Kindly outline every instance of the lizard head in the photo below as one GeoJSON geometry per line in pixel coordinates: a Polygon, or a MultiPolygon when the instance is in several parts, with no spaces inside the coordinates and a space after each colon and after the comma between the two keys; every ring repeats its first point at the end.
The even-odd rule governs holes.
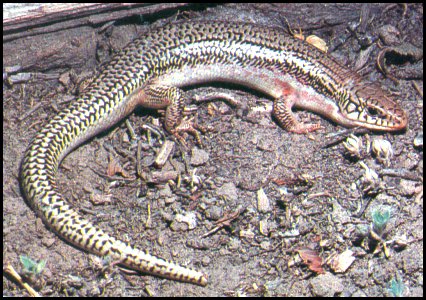
{"type": "Polygon", "coordinates": [[[406,112],[379,86],[373,83],[367,83],[365,82],[354,86],[349,91],[344,100],[339,103],[340,112],[345,118],[349,120],[351,126],[358,126],[379,131],[399,131],[407,127],[408,119],[406,112]]]}

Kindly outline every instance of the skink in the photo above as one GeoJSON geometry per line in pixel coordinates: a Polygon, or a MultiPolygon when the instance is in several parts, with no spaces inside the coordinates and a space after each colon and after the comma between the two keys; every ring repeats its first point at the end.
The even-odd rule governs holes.
{"type": "Polygon", "coordinates": [[[366,81],[322,51],[277,29],[249,24],[193,21],[171,24],[151,30],[122,49],[103,69],[98,76],[72,104],[57,115],[35,136],[25,153],[21,168],[21,182],[24,193],[33,209],[55,233],[80,248],[102,256],[107,256],[127,267],[158,276],[205,286],[207,282],[207,275],[148,254],[111,236],[81,216],[66,200],[57,189],[55,178],[61,160],[81,143],[112,126],[132,112],[136,106],[166,109],[165,127],[170,133],[178,136],[183,131],[195,132],[193,124],[182,117],[182,111],[186,98],[183,86],[214,81],[235,83],[261,91],[274,99],[274,114],[279,124],[286,130],[297,133],[305,133],[319,129],[319,124],[303,124],[298,122],[291,111],[293,106],[315,112],[345,127],[360,126],[374,130],[393,131],[404,129],[408,123],[406,114],[391,97],[377,85],[366,81]]]}

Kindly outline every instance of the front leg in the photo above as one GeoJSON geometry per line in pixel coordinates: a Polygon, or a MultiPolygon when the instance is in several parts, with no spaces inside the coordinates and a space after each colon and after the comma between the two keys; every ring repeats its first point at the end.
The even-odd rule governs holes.
{"type": "Polygon", "coordinates": [[[282,128],[290,132],[301,134],[304,134],[318,130],[321,127],[320,124],[304,124],[298,121],[291,109],[298,100],[299,94],[293,91],[293,92],[284,93],[281,97],[275,99],[273,109],[273,114],[282,128]]]}
{"type": "Polygon", "coordinates": [[[181,89],[173,86],[155,85],[148,85],[138,92],[135,96],[139,105],[150,108],[166,108],[165,119],[165,129],[174,136],[184,145],[186,144],[184,139],[181,134],[182,132],[186,132],[192,135],[196,138],[197,143],[201,145],[201,139],[198,130],[198,126],[194,123],[193,118],[187,119],[183,117],[184,106],[187,101],[187,94],[181,89]]]}

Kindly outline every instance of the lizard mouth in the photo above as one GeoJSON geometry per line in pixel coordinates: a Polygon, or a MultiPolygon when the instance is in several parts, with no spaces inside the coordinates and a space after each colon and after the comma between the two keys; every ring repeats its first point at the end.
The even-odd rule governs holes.
{"type": "MultiPolygon", "coordinates": [[[[369,108],[362,113],[358,113],[357,116],[352,116],[351,120],[352,119],[355,126],[360,126],[374,130],[379,131],[398,131],[402,130],[407,127],[408,121],[407,115],[403,110],[399,110],[389,113],[385,115],[377,112],[377,110],[373,110],[369,108]]],[[[351,117],[349,114],[347,117],[351,117]]]]}

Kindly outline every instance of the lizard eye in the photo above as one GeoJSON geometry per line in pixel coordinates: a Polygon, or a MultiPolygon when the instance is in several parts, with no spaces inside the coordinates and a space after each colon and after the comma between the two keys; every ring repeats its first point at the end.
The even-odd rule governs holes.
{"type": "Polygon", "coordinates": [[[370,116],[376,116],[380,114],[379,110],[373,107],[369,107],[368,106],[367,111],[370,116]]]}

